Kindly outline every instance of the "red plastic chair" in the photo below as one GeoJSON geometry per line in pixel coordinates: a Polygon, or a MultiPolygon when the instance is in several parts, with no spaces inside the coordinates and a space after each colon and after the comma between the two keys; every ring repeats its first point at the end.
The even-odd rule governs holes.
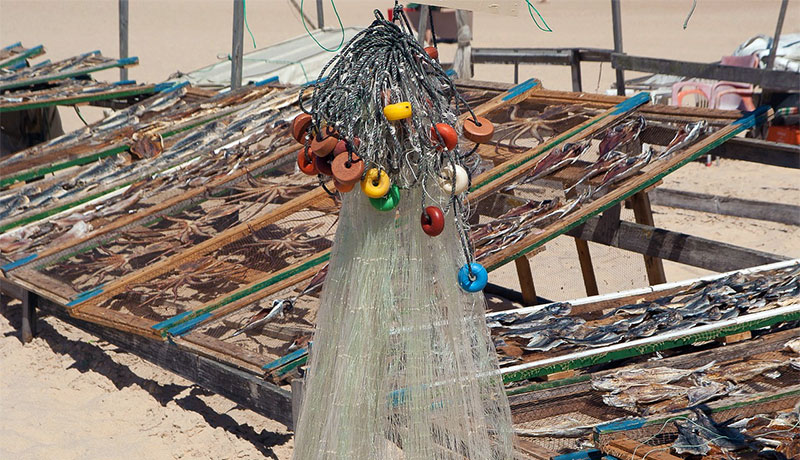
{"type": "Polygon", "coordinates": [[[688,98],[694,101],[688,106],[699,107],[711,107],[713,99],[713,85],[699,81],[692,80],[675,83],[672,87],[672,93],[671,104],[675,106],[684,106],[684,99],[688,98]]]}
{"type": "MultiPolygon", "coordinates": [[[[712,107],[727,110],[742,110],[751,111],[755,109],[753,98],[754,86],[751,84],[735,82],[723,81],[714,85],[712,92],[712,107]]],[[[739,67],[758,68],[760,60],[756,55],[750,55],[746,56],[724,56],[721,60],[720,64],[739,67]]]]}

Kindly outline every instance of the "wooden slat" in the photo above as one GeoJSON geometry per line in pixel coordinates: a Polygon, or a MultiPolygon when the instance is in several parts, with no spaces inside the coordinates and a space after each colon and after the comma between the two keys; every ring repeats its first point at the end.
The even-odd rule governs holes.
{"type": "Polygon", "coordinates": [[[743,199],[732,197],[714,195],[662,188],[657,188],[650,193],[652,204],[670,207],[752,219],[776,222],[792,225],[800,226],[800,206],[787,204],[743,199]]]}
{"type": "Polygon", "coordinates": [[[693,236],[686,234],[623,221],[610,240],[597,240],[594,236],[600,220],[592,217],[584,224],[568,231],[568,235],[645,255],[719,272],[723,272],[788,260],[785,256],[772,254],[693,236]]]}
{"type": "Polygon", "coordinates": [[[662,448],[647,445],[624,437],[620,437],[609,442],[601,449],[604,451],[620,459],[624,458],[630,460],[644,460],[645,458],[655,460],[682,460],[670,454],[662,448]]]}
{"type": "MultiPolygon", "coordinates": [[[[632,196],[630,199],[632,203],[635,219],[636,222],[640,224],[653,227],[654,223],[650,201],[647,194],[642,190],[632,196]]],[[[650,285],[663,284],[667,282],[663,264],[660,258],[648,255],[644,255],[644,260],[646,271],[650,285]]]]}
{"type": "Polygon", "coordinates": [[[747,138],[734,138],[717,147],[709,152],[710,155],[731,159],[752,162],[774,166],[796,169],[800,169],[800,146],[779,143],[747,138]]]}

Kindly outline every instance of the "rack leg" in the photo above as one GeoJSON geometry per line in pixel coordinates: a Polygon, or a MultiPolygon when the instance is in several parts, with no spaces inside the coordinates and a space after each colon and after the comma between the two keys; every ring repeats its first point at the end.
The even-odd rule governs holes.
{"type": "Polygon", "coordinates": [[[26,290],[22,297],[22,313],[21,330],[20,328],[22,343],[29,343],[37,333],[36,322],[36,309],[38,302],[38,296],[26,290]]]}
{"type": "Polygon", "coordinates": [[[586,241],[576,238],[574,238],[578,254],[582,275],[587,296],[591,296],[598,295],[599,293],[588,244],[586,241]]]}
{"type": "MultiPolygon", "coordinates": [[[[639,192],[632,196],[631,200],[634,212],[635,220],[637,223],[650,226],[654,226],[654,222],[649,198],[646,192],[639,192]]],[[[662,259],[645,255],[644,258],[647,275],[650,285],[653,285],[666,283],[666,279],[662,259]]]]}
{"type": "Polygon", "coordinates": [[[523,255],[514,260],[522,294],[523,301],[527,307],[527,305],[537,305],[537,296],[534,285],[529,261],[527,257],[523,255]]]}

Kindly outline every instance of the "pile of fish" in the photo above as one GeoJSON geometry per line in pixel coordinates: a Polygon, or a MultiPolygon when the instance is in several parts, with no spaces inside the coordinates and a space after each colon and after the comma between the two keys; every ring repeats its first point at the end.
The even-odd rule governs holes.
{"type": "Polygon", "coordinates": [[[0,73],[0,89],[15,83],[21,85],[27,81],[48,76],[56,76],[60,74],[84,71],[87,73],[96,67],[116,63],[117,59],[105,57],[98,51],[93,51],[52,63],[48,60],[43,61],[35,65],[16,68],[0,73]]]}
{"type": "Polygon", "coordinates": [[[568,303],[552,304],[528,314],[517,313],[512,311],[490,315],[487,321],[495,340],[496,347],[501,351],[512,350],[511,359],[504,359],[504,363],[515,363],[520,353],[512,352],[516,348],[533,352],[601,347],[652,336],[658,333],[685,329],[735,318],[741,315],[759,312],[800,301],[800,264],[786,269],[748,275],[735,274],[711,281],[699,282],[675,294],[647,302],[625,305],[614,309],[599,319],[588,322],[582,318],[570,315],[571,308],[568,303]]]}
{"type": "Polygon", "coordinates": [[[125,92],[137,89],[142,89],[148,86],[129,81],[125,81],[113,83],[100,82],[92,80],[78,79],[66,79],[59,82],[51,88],[34,90],[28,89],[23,89],[0,94],[0,107],[22,103],[30,103],[40,101],[47,101],[86,96],[99,93],[110,92],[125,92]]]}
{"type": "MultiPolygon", "coordinates": [[[[59,176],[55,179],[36,182],[0,193],[0,224],[8,224],[32,213],[40,213],[54,207],[72,203],[92,194],[105,193],[122,184],[131,184],[196,158],[201,158],[235,140],[252,134],[279,120],[280,110],[296,101],[296,91],[278,91],[268,96],[248,103],[243,107],[227,116],[186,131],[178,136],[172,144],[157,154],[140,161],[131,161],[131,155],[120,155],[106,158],[88,166],[70,178],[63,178],[59,176]]],[[[125,115],[115,122],[119,114],[106,120],[104,124],[124,126],[131,121],[125,115]]]]}
{"type": "Polygon", "coordinates": [[[696,408],[688,415],[672,422],[678,433],[677,437],[670,447],[677,454],[703,456],[703,459],[725,459],[748,458],[783,459],[800,459],[800,403],[791,411],[768,415],[763,414],[731,422],[727,421],[716,422],[709,414],[696,408]]]}

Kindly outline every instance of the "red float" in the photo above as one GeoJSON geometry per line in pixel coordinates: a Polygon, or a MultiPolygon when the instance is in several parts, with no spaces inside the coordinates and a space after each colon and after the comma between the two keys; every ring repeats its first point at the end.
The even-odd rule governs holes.
{"type": "Polygon", "coordinates": [[[458,145],[458,134],[452,126],[444,123],[437,123],[436,126],[431,128],[431,138],[434,145],[440,145],[441,142],[438,136],[441,136],[447,150],[452,150],[458,145]],[[436,134],[438,129],[438,135],[436,134]]]}
{"type": "Polygon", "coordinates": [[[313,164],[318,171],[322,174],[329,176],[333,175],[331,167],[331,163],[333,159],[333,155],[322,157],[315,155],[313,157],[313,164]]]}
{"type": "Polygon", "coordinates": [[[477,143],[484,143],[488,142],[492,139],[494,132],[494,127],[491,121],[483,117],[476,117],[477,123],[471,118],[466,119],[463,124],[463,130],[465,138],[477,143]]]}
{"type": "Polygon", "coordinates": [[[304,147],[299,150],[297,157],[297,163],[300,170],[302,173],[313,176],[318,174],[318,171],[313,162],[312,154],[311,156],[304,147]]]}
{"type": "Polygon", "coordinates": [[[312,118],[310,114],[305,113],[301,113],[295,117],[291,125],[292,135],[295,140],[301,144],[305,144],[305,136],[307,132],[308,128],[312,122],[312,118]]]}
{"type": "Polygon", "coordinates": [[[364,171],[364,162],[356,155],[352,153],[352,162],[349,154],[341,154],[343,155],[336,156],[331,163],[331,168],[334,178],[341,183],[346,184],[355,183],[360,181],[364,171]]]}
{"type": "Polygon", "coordinates": [[[434,237],[439,235],[443,231],[445,223],[443,211],[439,208],[434,206],[430,206],[425,208],[425,209],[421,215],[421,225],[424,232],[430,236],[434,237]]]}
{"type": "Polygon", "coordinates": [[[438,49],[434,47],[425,47],[424,50],[427,53],[431,59],[439,61],[438,60],[439,56],[438,49]]]}
{"type": "Polygon", "coordinates": [[[356,183],[352,183],[346,184],[341,183],[337,180],[334,179],[334,185],[337,190],[342,193],[347,193],[353,190],[354,187],[356,183]]]}

